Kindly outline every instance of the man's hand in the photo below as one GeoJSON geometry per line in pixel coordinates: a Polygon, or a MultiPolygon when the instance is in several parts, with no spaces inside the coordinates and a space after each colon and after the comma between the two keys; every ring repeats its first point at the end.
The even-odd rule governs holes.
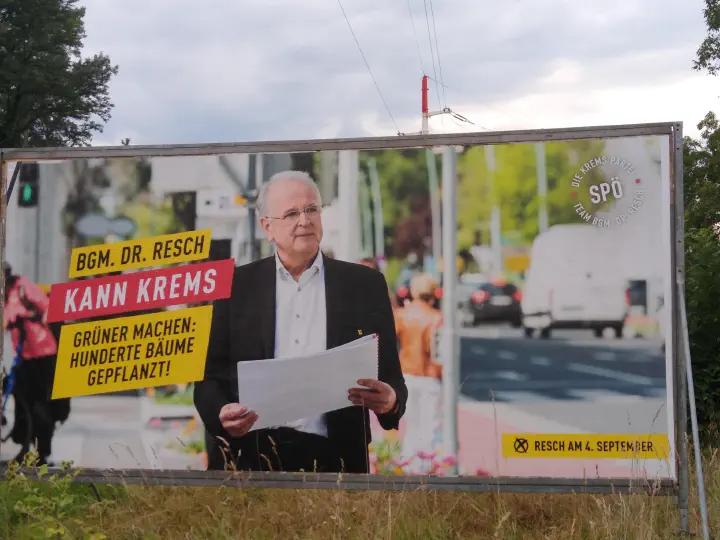
{"type": "Polygon", "coordinates": [[[253,411],[249,411],[247,406],[240,405],[239,403],[229,403],[222,408],[219,414],[219,418],[224,429],[233,437],[241,437],[248,433],[258,418],[257,414],[253,411]]]}
{"type": "Polygon", "coordinates": [[[395,407],[396,401],[396,394],[394,389],[389,385],[381,381],[369,379],[361,379],[357,383],[364,388],[351,388],[349,391],[349,399],[353,404],[363,406],[371,410],[377,414],[384,414],[389,412],[395,407]]]}

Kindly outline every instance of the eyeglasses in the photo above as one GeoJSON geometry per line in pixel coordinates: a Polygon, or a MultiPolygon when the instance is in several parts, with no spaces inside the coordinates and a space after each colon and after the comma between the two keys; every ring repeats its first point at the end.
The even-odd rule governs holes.
{"type": "Polygon", "coordinates": [[[266,216],[267,218],[280,220],[288,222],[294,222],[298,220],[303,212],[308,218],[312,218],[320,214],[321,208],[316,205],[312,205],[307,207],[301,211],[297,210],[291,210],[287,212],[281,217],[266,216]]]}

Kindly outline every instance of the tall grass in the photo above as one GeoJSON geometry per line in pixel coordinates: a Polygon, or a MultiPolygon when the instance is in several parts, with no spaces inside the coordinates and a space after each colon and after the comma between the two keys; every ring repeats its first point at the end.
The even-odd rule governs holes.
{"type": "MultiPolygon", "coordinates": [[[[678,538],[679,522],[675,499],[667,496],[640,495],[482,494],[427,492],[356,492],[313,490],[215,488],[205,487],[166,487],[135,485],[91,486],[70,483],[67,475],[39,483],[11,469],[9,481],[0,482],[0,538],[18,540],[44,537],[99,539],[276,539],[487,539],[653,539],[678,538]]],[[[707,452],[704,465],[713,535],[720,533],[720,460],[715,452],[707,452]]],[[[691,487],[691,530],[700,533],[695,483],[691,487]]]]}

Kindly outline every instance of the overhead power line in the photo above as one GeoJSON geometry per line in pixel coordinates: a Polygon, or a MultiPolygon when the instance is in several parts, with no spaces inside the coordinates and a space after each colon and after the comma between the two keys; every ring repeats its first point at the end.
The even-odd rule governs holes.
{"type": "Polygon", "coordinates": [[[407,0],[407,4],[409,12],[414,36],[418,52],[421,69],[422,74],[426,75],[421,49],[414,21],[413,12],[412,14],[411,4],[410,0],[407,0]]]}
{"type": "Polygon", "coordinates": [[[399,136],[401,134],[398,126],[383,95],[364,54],[347,15],[342,4],[341,0],[337,0],[348,26],[355,41],[362,58],[379,94],[390,117],[395,127],[399,136]]]}
{"type": "Polygon", "coordinates": [[[437,57],[439,73],[440,73],[440,83],[443,90],[443,103],[444,107],[447,107],[447,102],[445,94],[445,89],[443,83],[443,78],[442,69],[437,36],[434,13],[433,4],[432,0],[429,0],[430,6],[433,29],[433,32],[435,40],[435,49],[437,57]]]}
{"type": "Polygon", "coordinates": [[[424,0],[425,15],[429,42],[430,46],[432,65],[434,77],[432,79],[436,84],[438,103],[439,108],[443,109],[442,103],[440,99],[440,92],[437,79],[437,72],[435,68],[435,53],[434,53],[432,37],[430,27],[430,20],[428,12],[427,0],[424,0]]]}

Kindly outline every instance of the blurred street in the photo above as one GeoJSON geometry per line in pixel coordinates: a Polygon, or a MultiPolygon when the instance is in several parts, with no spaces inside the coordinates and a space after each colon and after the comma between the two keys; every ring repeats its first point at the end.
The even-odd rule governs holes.
{"type": "MultiPolygon", "coordinates": [[[[502,460],[498,445],[502,433],[535,432],[562,433],[662,433],[667,431],[665,372],[665,359],[658,339],[630,338],[596,338],[591,331],[555,331],[550,339],[525,338],[521,331],[501,324],[460,329],[460,364],[461,396],[459,407],[460,462],[462,474],[473,474],[480,469],[493,474],[516,476],[624,476],[630,474],[631,462],[615,460],[502,460]]],[[[186,421],[159,421],[164,416],[191,417],[195,410],[191,406],[157,405],[151,398],[118,394],[73,398],[70,419],[58,429],[53,444],[52,460],[57,463],[66,460],[73,461],[76,466],[119,469],[146,468],[177,469],[201,469],[199,458],[179,450],[186,421]],[[168,448],[175,441],[175,449],[168,448]]],[[[0,448],[0,461],[12,458],[19,449],[9,442],[0,448]]],[[[662,463],[644,462],[645,474],[656,474],[662,463]]]]}
{"type": "MultiPolygon", "coordinates": [[[[58,429],[53,440],[53,451],[50,459],[58,465],[63,461],[72,461],[74,466],[89,468],[120,469],[173,469],[200,468],[199,457],[170,450],[168,444],[174,442],[182,446],[178,440],[187,421],[158,422],[151,419],[165,414],[166,407],[154,405],[149,398],[137,396],[119,396],[101,395],[75,398],[71,402],[72,410],[67,422],[58,429]]],[[[13,458],[19,450],[18,446],[10,442],[0,446],[0,461],[6,461],[13,458]]],[[[171,406],[175,415],[193,414],[194,408],[171,406]]]]}
{"type": "Polygon", "coordinates": [[[490,326],[484,328],[462,329],[461,334],[461,388],[464,395],[478,401],[531,402],[546,400],[580,400],[634,396],[665,399],[665,360],[659,340],[638,339],[595,338],[591,331],[579,330],[555,331],[550,339],[524,338],[521,330],[502,326],[490,326]]]}
{"type": "Polygon", "coordinates": [[[653,476],[667,471],[668,465],[658,460],[637,461],[625,460],[578,460],[502,459],[499,444],[503,433],[537,432],[560,433],[667,433],[665,360],[659,339],[633,339],[595,338],[592,332],[581,330],[555,331],[550,339],[524,338],[521,330],[503,326],[487,326],[461,330],[461,399],[459,415],[460,461],[462,474],[474,473],[479,469],[493,474],[509,476],[606,477],[610,476],[653,476]]]}
{"type": "MultiPolygon", "coordinates": [[[[632,461],[628,460],[546,459],[505,459],[501,457],[500,442],[503,433],[537,432],[566,434],[599,433],[667,433],[665,359],[659,338],[596,338],[592,331],[578,330],[554,331],[549,339],[525,338],[521,330],[505,325],[490,324],[460,330],[460,371],[461,391],[458,416],[460,473],[464,475],[485,474],[520,477],[653,477],[660,473],[668,474],[668,465],[658,460],[632,461]]],[[[380,429],[373,417],[374,432],[380,434],[380,429]]]]}

